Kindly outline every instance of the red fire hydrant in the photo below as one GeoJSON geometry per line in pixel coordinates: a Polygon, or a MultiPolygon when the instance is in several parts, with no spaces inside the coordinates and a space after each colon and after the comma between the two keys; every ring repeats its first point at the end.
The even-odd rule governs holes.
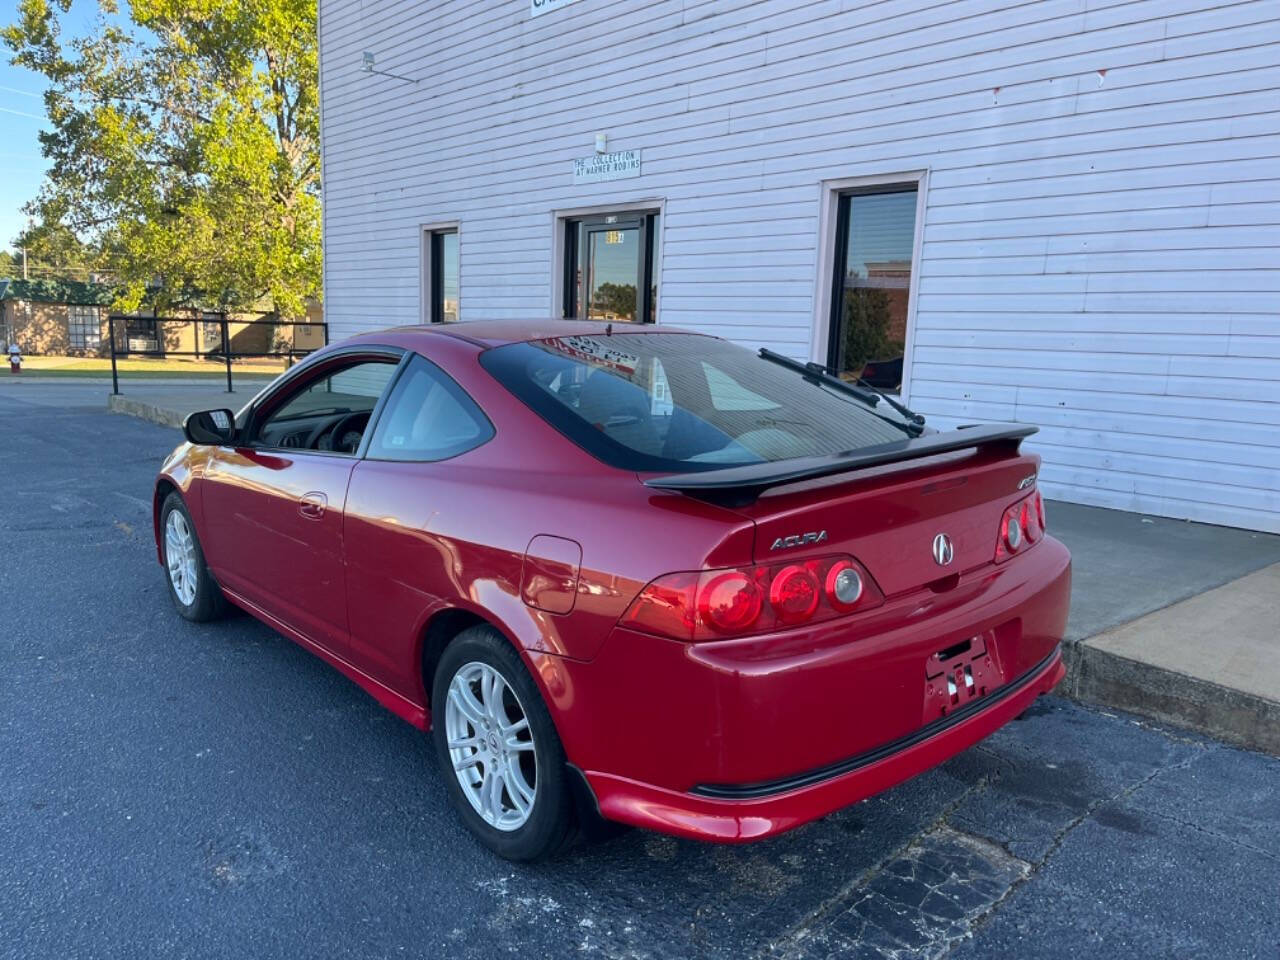
{"type": "Polygon", "coordinates": [[[21,374],[22,357],[20,349],[16,343],[10,344],[8,352],[10,368],[11,374],[21,374]]]}

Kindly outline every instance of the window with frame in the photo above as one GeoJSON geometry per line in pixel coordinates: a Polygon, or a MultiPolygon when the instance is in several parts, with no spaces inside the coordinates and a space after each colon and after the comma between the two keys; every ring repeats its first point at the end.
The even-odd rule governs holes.
{"type": "Polygon", "coordinates": [[[459,318],[459,290],[460,270],[459,235],[456,227],[447,229],[428,230],[426,234],[426,295],[429,306],[427,320],[432,323],[457,322],[459,318]]]}
{"type": "Polygon", "coordinates": [[[656,246],[660,223],[659,212],[642,210],[599,214],[563,220],[565,269],[563,299],[563,315],[568,318],[630,322],[656,322],[657,296],[656,246]]]}
{"type": "Polygon", "coordinates": [[[163,353],[158,322],[155,318],[133,317],[128,317],[125,322],[126,352],[149,353],[163,353]]]}
{"type": "Polygon", "coordinates": [[[100,347],[102,338],[100,307],[93,305],[69,305],[68,312],[69,348],[76,350],[95,350],[100,347]]]}
{"type": "Polygon", "coordinates": [[[383,359],[361,359],[310,378],[287,390],[283,398],[268,400],[267,417],[254,425],[250,442],[253,446],[320,451],[350,455],[357,452],[378,401],[397,369],[398,358],[390,357],[383,359]]]}
{"type": "Polygon", "coordinates": [[[879,389],[894,392],[901,391],[914,252],[918,190],[916,184],[886,186],[840,194],[837,209],[828,365],[844,380],[866,382],[879,389]]]}
{"type": "Polygon", "coordinates": [[[366,457],[379,460],[430,462],[453,458],[490,440],[495,432],[491,423],[475,402],[454,380],[425,358],[414,356],[403,370],[385,404],[366,452],[366,457]]]}

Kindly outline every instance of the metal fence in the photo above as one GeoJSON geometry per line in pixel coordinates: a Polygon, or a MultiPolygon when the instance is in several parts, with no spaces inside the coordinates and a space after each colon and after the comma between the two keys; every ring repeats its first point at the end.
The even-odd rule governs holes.
{"type": "Polygon", "coordinates": [[[287,368],[298,358],[328,344],[328,323],[320,322],[267,320],[263,318],[231,319],[225,314],[205,314],[202,318],[142,317],[114,314],[108,317],[112,372],[113,394],[120,394],[117,359],[134,357],[223,359],[228,392],[233,392],[233,359],[282,358],[287,368]],[[287,339],[279,334],[280,328],[289,328],[287,339]],[[299,345],[299,328],[303,345],[299,345]]]}

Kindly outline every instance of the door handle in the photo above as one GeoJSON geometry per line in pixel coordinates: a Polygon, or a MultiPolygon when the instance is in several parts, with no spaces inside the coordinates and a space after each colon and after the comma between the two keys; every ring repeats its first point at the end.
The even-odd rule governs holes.
{"type": "Polygon", "coordinates": [[[324,493],[314,491],[303,495],[299,501],[299,513],[305,518],[317,520],[323,518],[327,505],[327,498],[324,493]]]}

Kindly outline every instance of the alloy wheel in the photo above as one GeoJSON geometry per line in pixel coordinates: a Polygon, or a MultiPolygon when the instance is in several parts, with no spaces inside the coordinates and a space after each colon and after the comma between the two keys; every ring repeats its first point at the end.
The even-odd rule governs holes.
{"type": "Polygon", "coordinates": [[[185,517],[181,510],[170,510],[165,526],[165,558],[171,584],[180,602],[185,606],[189,606],[195,601],[197,589],[197,564],[194,538],[185,517]]]}
{"type": "Polygon", "coordinates": [[[495,668],[487,663],[472,661],[461,667],[454,675],[449,685],[445,709],[445,728],[449,757],[461,788],[474,810],[491,826],[502,831],[514,831],[523,826],[532,814],[537,795],[537,763],[533,737],[527,715],[515,691],[495,668]]]}

